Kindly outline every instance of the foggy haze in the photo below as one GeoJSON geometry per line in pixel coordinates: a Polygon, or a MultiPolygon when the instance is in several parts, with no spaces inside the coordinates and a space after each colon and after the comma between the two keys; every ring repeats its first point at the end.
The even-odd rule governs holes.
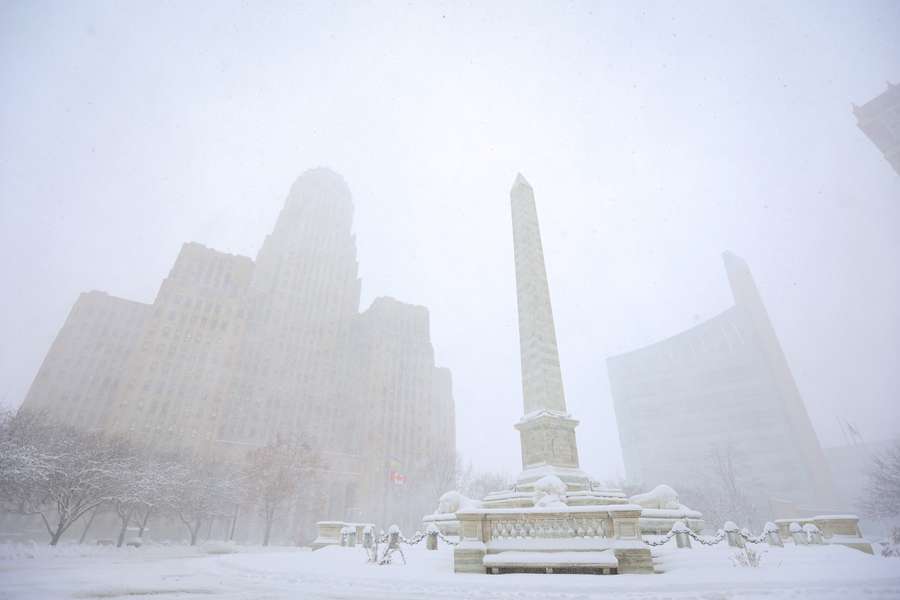
{"type": "Polygon", "coordinates": [[[509,188],[519,171],[534,185],[568,407],[578,420],[581,466],[599,478],[624,477],[605,359],[669,337],[732,306],[720,253],[730,249],[748,262],[823,447],[843,444],[838,420],[848,420],[871,442],[900,432],[900,179],[856,126],[850,103],[862,104],[900,80],[900,6],[895,2],[601,5],[590,3],[443,4],[15,3],[0,6],[0,264],[6,291],[0,326],[0,401],[17,408],[78,293],[92,289],[150,303],[184,241],[253,257],[273,225],[294,178],[311,167],[328,166],[343,175],[353,195],[363,309],[381,294],[428,307],[437,363],[452,370],[459,450],[481,468],[515,473],[520,465],[518,435],[512,427],[522,410],[509,188]]]}

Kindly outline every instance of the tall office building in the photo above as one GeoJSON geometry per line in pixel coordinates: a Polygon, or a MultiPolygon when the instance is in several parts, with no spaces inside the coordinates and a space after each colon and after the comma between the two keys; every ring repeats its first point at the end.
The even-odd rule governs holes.
{"type": "Polygon", "coordinates": [[[656,344],[608,359],[608,369],[627,477],[648,487],[663,483],[675,485],[703,484],[713,451],[729,452],[750,498],[763,510],[777,500],[821,507],[832,507],[833,493],[829,472],[821,448],[776,335],[746,263],[732,253],[723,256],[735,304],[718,316],[656,344]]]}
{"type": "Polygon", "coordinates": [[[428,489],[427,504],[417,504],[417,488],[429,485],[428,473],[455,461],[455,427],[450,373],[435,366],[427,308],[379,297],[367,311],[359,313],[360,283],[352,224],[354,203],[342,177],[325,168],[307,171],[293,185],[272,233],[266,237],[256,259],[223,253],[195,243],[185,243],[151,305],[114,298],[98,291],[81,295],[45,359],[23,404],[86,428],[104,431],[160,448],[175,448],[234,459],[281,436],[298,436],[320,451],[326,464],[327,496],[320,518],[397,520],[406,509],[423,514],[432,508],[434,493],[428,489]]]}
{"type": "Polygon", "coordinates": [[[147,307],[148,314],[136,348],[122,367],[121,376],[124,384],[99,426],[104,430],[151,446],[181,448],[207,453],[214,452],[224,414],[223,400],[227,393],[239,343],[244,333],[246,288],[253,270],[253,263],[249,258],[221,253],[194,242],[183,246],[167,278],[163,280],[153,304],[147,307]]]}
{"type": "Polygon", "coordinates": [[[381,297],[354,322],[353,335],[354,345],[348,382],[351,396],[360,402],[355,408],[360,416],[358,423],[365,425],[351,432],[366,462],[359,490],[361,513],[378,522],[394,521],[410,527],[417,527],[423,504],[430,513],[436,497],[445,491],[432,487],[445,482],[434,478],[455,463],[455,422],[450,373],[448,369],[435,367],[434,352],[430,340],[428,311],[425,307],[409,305],[390,298],[381,297]],[[407,493],[405,486],[414,482],[424,484],[423,496],[417,492],[407,493]],[[389,498],[388,503],[373,505],[370,498],[389,498]]]}
{"type": "Polygon", "coordinates": [[[853,111],[857,119],[857,125],[880,151],[898,174],[900,174],[900,85],[888,83],[886,91],[861,106],[853,105],[853,111]]]}
{"type": "Polygon", "coordinates": [[[146,324],[151,313],[151,307],[145,304],[114,297],[102,292],[90,291],[79,296],[44,360],[28,392],[24,405],[31,410],[49,413],[60,421],[86,429],[97,429],[102,426],[116,401],[125,393],[126,381],[124,374],[127,363],[140,347],[146,324]]]}

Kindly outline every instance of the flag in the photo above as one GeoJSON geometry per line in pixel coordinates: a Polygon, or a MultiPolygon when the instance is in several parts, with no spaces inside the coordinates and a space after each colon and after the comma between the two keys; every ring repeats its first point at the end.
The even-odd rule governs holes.
{"type": "Polygon", "coordinates": [[[392,458],[390,461],[389,476],[389,480],[396,485],[404,485],[406,482],[406,476],[401,473],[402,465],[398,459],[392,458]]]}

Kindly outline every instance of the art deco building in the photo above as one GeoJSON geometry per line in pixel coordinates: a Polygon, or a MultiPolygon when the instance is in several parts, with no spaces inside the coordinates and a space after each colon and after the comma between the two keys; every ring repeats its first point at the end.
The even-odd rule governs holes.
{"type": "Polygon", "coordinates": [[[888,83],[888,90],[861,106],[853,105],[853,111],[857,119],[857,125],[878,148],[897,173],[900,174],[900,85],[888,83]]]}
{"type": "Polygon", "coordinates": [[[349,378],[350,396],[363,401],[355,408],[363,418],[357,422],[365,426],[352,432],[360,453],[367,457],[365,476],[360,483],[361,513],[380,522],[392,521],[400,523],[412,515],[417,521],[405,523],[409,527],[419,526],[418,517],[431,511],[436,497],[442,492],[433,488],[435,471],[442,472],[455,461],[455,425],[450,373],[447,369],[435,367],[433,347],[430,342],[428,310],[424,307],[405,304],[391,298],[378,298],[353,324],[354,349],[349,378]],[[424,497],[405,488],[414,482],[425,485],[424,497]],[[390,498],[388,503],[378,506],[365,499],[390,498]]]}
{"type": "Polygon", "coordinates": [[[244,452],[282,436],[298,436],[319,450],[326,462],[327,497],[321,518],[394,520],[405,508],[423,514],[432,508],[433,493],[428,494],[427,505],[416,505],[417,487],[425,485],[428,472],[455,459],[454,411],[449,370],[435,367],[427,308],[379,297],[366,312],[359,312],[360,292],[351,194],[342,177],[326,169],[315,169],[302,175],[292,187],[272,233],[267,236],[255,260],[213,250],[196,243],[185,244],[151,305],[113,298],[99,291],[81,295],[37,374],[23,407],[43,409],[74,424],[118,434],[161,448],[182,448],[197,453],[239,459],[244,452]]]}
{"type": "Polygon", "coordinates": [[[736,304],[714,318],[656,344],[608,359],[608,369],[627,477],[647,488],[664,482],[677,486],[703,485],[713,452],[728,452],[740,474],[742,487],[762,511],[769,511],[775,501],[829,508],[833,499],[831,480],[824,456],[783,352],[746,263],[732,253],[724,253],[724,262],[736,304]]]}

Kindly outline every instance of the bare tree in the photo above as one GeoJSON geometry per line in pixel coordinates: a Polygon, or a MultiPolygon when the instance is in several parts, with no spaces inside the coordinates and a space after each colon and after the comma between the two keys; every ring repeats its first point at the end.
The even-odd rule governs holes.
{"type": "Polygon", "coordinates": [[[142,538],[146,530],[151,516],[155,514],[172,511],[176,505],[179,494],[179,482],[184,481],[184,474],[187,466],[178,461],[175,457],[159,453],[145,451],[138,456],[138,463],[143,485],[139,488],[141,493],[137,496],[134,514],[138,528],[137,538],[142,538]]]}
{"type": "Polygon", "coordinates": [[[254,450],[248,455],[246,465],[246,492],[248,500],[256,505],[264,522],[263,546],[267,546],[270,540],[272,528],[277,517],[296,499],[301,488],[309,485],[314,472],[321,467],[321,459],[309,446],[301,442],[279,438],[268,445],[254,450]]]}
{"type": "Polygon", "coordinates": [[[2,429],[2,459],[0,463],[0,475],[5,503],[12,509],[23,514],[39,515],[50,537],[50,545],[56,545],[64,533],[83,515],[111,498],[115,493],[119,471],[118,465],[122,457],[120,450],[97,434],[81,432],[70,427],[49,421],[41,415],[20,411],[17,415],[4,418],[2,429]]]}
{"type": "Polygon", "coordinates": [[[719,526],[729,520],[737,522],[744,526],[754,526],[758,524],[758,510],[747,491],[754,485],[744,474],[743,457],[737,448],[729,440],[710,447],[706,464],[701,468],[696,481],[679,484],[679,495],[687,505],[702,512],[707,523],[719,526]]]}
{"type": "Polygon", "coordinates": [[[191,545],[196,545],[201,527],[205,524],[210,524],[214,518],[227,515],[226,505],[230,505],[233,493],[234,482],[227,464],[196,458],[184,460],[184,467],[174,482],[175,494],[172,504],[172,511],[188,530],[191,545]]]}
{"type": "Polygon", "coordinates": [[[39,414],[21,411],[17,413],[5,413],[0,416],[0,500],[7,511],[22,514],[36,514],[46,497],[46,487],[52,470],[53,456],[47,453],[43,441],[49,437],[48,428],[39,414]]]}
{"type": "Polygon", "coordinates": [[[508,473],[496,471],[480,471],[475,468],[471,462],[464,469],[460,469],[457,479],[456,489],[466,496],[475,499],[482,499],[488,494],[492,492],[499,491],[511,488],[512,484],[512,480],[508,473]]]}
{"type": "Polygon", "coordinates": [[[134,519],[139,527],[138,538],[142,537],[152,512],[174,508],[179,492],[179,483],[186,480],[185,466],[170,458],[142,449],[124,445],[120,446],[122,457],[119,463],[120,472],[118,476],[119,484],[116,489],[112,504],[115,511],[120,520],[120,529],[116,546],[122,546],[129,523],[134,519]]]}
{"type": "Polygon", "coordinates": [[[878,519],[892,518],[900,515],[900,442],[898,442],[884,452],[873,457],[868,474],[868,479],[864,495],[860,501],[860,505],[866,515],[878,519]]]}

